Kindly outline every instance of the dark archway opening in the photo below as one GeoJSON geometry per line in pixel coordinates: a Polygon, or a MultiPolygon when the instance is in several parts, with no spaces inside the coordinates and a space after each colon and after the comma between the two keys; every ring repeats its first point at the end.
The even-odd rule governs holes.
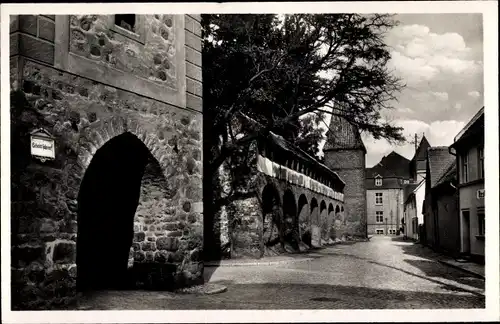
{"type": "Polygon", "coordinates": [[[146,146],[134,135],[130,133],[125,133],[112,139],[103,145],[95,154],[86,172],[80,187],[78,198],[77,270],[77,287],[79,291],[106,289],[120,289],[129,287],[133,284],[128,271],[128,261],[134,233],[134,216],[139,202],[141,183],[145,167],[151,155],[146,146]]]}
{"type": "Polygon", "coordinates": [[[334,210],[333,204],[330,203],[329,206],[328,210],[328,214],[331,214],[334,210]]]}
{"type": "Polygon", "coordinates": [[[334,208],[332,203],[330,203],[328,209],[328,229],[327,234],[329,239],[333,239],[335,238],[334,221],[334,208]]]}
{"type": "Polygon", "coordinates": [[[299,250],[299,244],[300,240],[297,229],[298,229],[298,223],[297,206],[293,192],[290,190],[286,190],[283,197],[283,206],[284,222],[283,231],[285,242],[285,249],[290,249],[290,252],[297,251],[299,250]]]}
{"type": "Polygon", "coordinates": [[[280,241],[280,226],[280,207],[281,205],[278,191],[273,185],[269,184],[264,187],[262,194],[262,201],[263,223],[263,241],[266,246],[270,246],[274,245],[280,241]]]}
{"type": "Polygon", "coordinates": [[[303,234],[308,231],[310,230],[310,226],[309,222],[310,216],[310,212],[308,202],[306,197],[303,193],[299,198],[298,203],[299,218],[298,229],[299,236],[303,242],[303,234]]]}
{"type": "Polygon", "coordinates": [[[317,240],[317,236],[316,229],[319,229],[318,225],[319,221],[318,222],[319,214],[319,209],[318,211],[319,206],[317,200],[314,198],[311,199],[310,208],[310,223],[309,230],[302,234],[302,241],[306,244],[312,247],[314,242],[317,240]]]}
{"type": "MultiPolygon", "coordinates": [[[[319,219],[320,233],[321,241],[327,241],[328,239],[327,234],[328,224],[327,226],[328,221],[327,206],[324,200],[322,200],[320,204],[320,221],[319,219]]],[[[321,246],[322,242],[320,242],[321,246]]]]}

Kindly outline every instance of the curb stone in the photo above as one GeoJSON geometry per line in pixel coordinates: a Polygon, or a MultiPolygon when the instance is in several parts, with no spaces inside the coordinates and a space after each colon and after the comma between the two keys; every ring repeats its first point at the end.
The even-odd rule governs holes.
{"type": "Polygon", "coordinates": [[[206,283],[206,284],[195,286],[184,288],[179,290],[173,293],[184,294],[209,295],[212,295],[222,293],[227,291],[227,287],[223,285],[219,284],[210,283],[206,283]]]}
{"type": "Polygon", "coordinates": [[[204,295],[212,295],[222,293],[227,291],[227,287],[225,286],[220,285],[220,287],[214,288],[210,290],[205,291],[204,295]]]}
{"type": "Polygon", "coordinates": [[[485,279],[485,275],[484,277],[483,275],[467,269],[461,267],[451,263],[445,260],[438,260],[439,262],[443,264],[451,267],[462,271],[470,274],[476,277],[481,279],[485,279]]]}

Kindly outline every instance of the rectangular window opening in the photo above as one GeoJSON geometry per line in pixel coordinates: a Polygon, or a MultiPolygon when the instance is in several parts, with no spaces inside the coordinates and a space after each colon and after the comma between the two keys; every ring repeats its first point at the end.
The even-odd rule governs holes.
{"type": "Polygon", "coordinates": [[[463,183],[467,183],[469,181],[468,172],[468,154],[464,154],[462,157],[462,181],[463,183]]]}
{"type": "Polygon", "coordinates": [[[135,32],[136,24],[136,15],[134,14],[119,14],[115,15],[115,25],[116,25],[122,28],[131,32],[135,32]]]}
{"type": "Polygon", "coordinates": [[[376,211],[376,222],[379,223],[383,223],[383,211],[376,211]]]}
{"type": "Polygon", "coordinates": [[[484,179],[484,148],[479,148],[478,154],[479,160],[479,179],[484,179]]]}
{"type": "Polygon", "coordinates": [[[382,205],[383,203],[383,194],[381,193],[375,193],[375,201],[376,205],[382,205]]]}

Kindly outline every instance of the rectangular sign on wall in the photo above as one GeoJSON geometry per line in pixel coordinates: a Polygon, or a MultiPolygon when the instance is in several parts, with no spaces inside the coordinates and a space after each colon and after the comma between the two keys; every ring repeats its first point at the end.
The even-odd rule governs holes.
{"type": "Polygon", "coordinates": [[[31,155],[39,159],[43,162],[46,160],[53,160],[55,157],[55,142],[53,137],[46,130],[42,129],[38,129],[30,133],[31,137],[30,145],[31,149],[31,155]]]}

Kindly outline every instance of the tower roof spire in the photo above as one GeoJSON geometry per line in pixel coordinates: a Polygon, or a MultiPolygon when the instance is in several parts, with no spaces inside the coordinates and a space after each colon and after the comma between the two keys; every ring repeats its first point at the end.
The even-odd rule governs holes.
{"type": "Polygon", "coordinates": [[[359,128],[355,125],[350,122],[345,118],[341,116],[336,115],[332,115],[330,123],[329,128],[326,135],[326,142],[324,146],[323,151],[335,150],[363,150],[366,154],[366,148],[361,138],[359,128]]]}

